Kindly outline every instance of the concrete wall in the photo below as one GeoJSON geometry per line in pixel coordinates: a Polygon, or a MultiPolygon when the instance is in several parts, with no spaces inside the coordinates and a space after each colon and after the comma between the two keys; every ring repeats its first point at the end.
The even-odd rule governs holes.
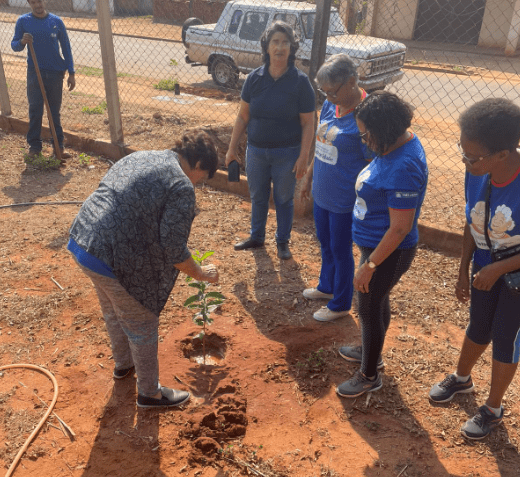
{"type": "Polygon", "coordinates": [[[373,31],[373,36],[390,39],[413,39],[413,34],[418,5],[418,0],[379,0],[376,4],[375,23],[373,31]]]}
{"type": "Polygon", "coordinates": [[[509,0],[487,0],[482,26],[478,43],[478,46],[505,48],[508,33],[510,26],[513,14],[514,3],[509,0]]]}

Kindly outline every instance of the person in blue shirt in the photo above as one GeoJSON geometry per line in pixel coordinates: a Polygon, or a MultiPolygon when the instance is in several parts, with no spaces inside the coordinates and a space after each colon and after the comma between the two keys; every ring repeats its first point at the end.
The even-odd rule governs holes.
{"type": "Polygon", "coordinates": [[[470,374],[478,359],[492,341],[492,362],[490,391],[485,404],[479,408],[477,414],[465,423],[461,429],[462,434],[469,439],[482,439],[501,423],[504,415],[502,400],[517,370],[520,353],[520,295],[513,293],[504,282],[504,274],[520,269],[520,253],[505,260],[493,262],[487,242],[486,235],[493,250],[518,246],[520,242],[520,151],[518,147],[520,140],[520,107],[509,100],[501,98],[490,98],[471,105],[459,118],[460,138],[458,145],[466,171],[465,181],[466,217],[459,274],[455,289],[456,298],[463,303],[470,301],[469,320],[456,370],[431,388],[429,396],[433,402],[449,402],[457,393],[468,393],[475,389],[470,374]],[[486,198],[489,194],[489,207],[486,207],[486,198]]]}
{"type": "Polygon", "coordinates": [[[354,116],[354,109],[368,94],[358,86],[357,66],[347,54],[338,54],[330,57],[318,71],[317,78],[321,92],[327,96],[320,114],[320,122],[317,130],[315,155],[306,175],[302,189],[302,198],[309,198],[311,186],[314,201],[313,210],[317,237],[321,247],[322,266],[317,287],[305,289],[302,295],[308,299],[331,299],[328,303],[313,314],[314,319],[321,321],[332,321],[350,313],[353,295],[353,282],[355,266],[352,249],[352,212],[356,198],[355,185],[357,176],[371,158],[369,151],[362,143],[354,116]]]}
{"type": "Polygon", "coordinates": [[[252,71],[248,76],[242,89],[240,107],[233,130],[225,163],[227,167],[234,160],[238,161],[238,145],[247,127],[246,171],[252,206],[250,237],[234,246],[235,250],[253,249],[264,246],[266,225],[269,207],[269,201],[272,183],[277,222],[276,240],[279,259],[286,260],[292,257],[289,247],[294,211],[294,196],[296,181],[302,178],[306,172],[314,133],[315,94],[308,77],[294,66],[295,55],[299,45],[290,26],[278,20],[262,33],[261,44],[264,60],[264,65],[252,71]]]}
{"type": "MultiPolygon", "coordinates": [[[[69,38],[63,21],[57,16],[46,12],[44,0],[27,0],[32,11],[19,17],[16,23],[14,36],[11,45],[13,51],[22,51],[30,42],[34,48],[50,109],[61,153],[62,158],[68,158],[72,156],[64,151],[64,136],[61,124],[60,112],[62,101],[62,97],[64,73],[68,71],[67,84],[70,92],[75,88],[75,74],[69,38]]],[[[27,87],[27,94],[29,106],[29,129],[27,135],[27,141],[29,145],[29,156],[34,157],[41,153],[42,147],[41,131],[44,103],[32,57],[28,50],[27,87]]]]}
{"type": "Polygon", "coordinates": [[[337,392],[341,397],[352,398],[382,388],[382,379],[378,371],[383,365],[381,353],[391,316],[389,297],[391,291],[411,265],[415,256],[418,239],[417,223],[427,186],[428,170],[424,149],[416,135],[409,130],[413,114],[410,106],[393,93],[377,90],[357,106],[354,112],[361,138],[375,154],[374,158],[358,175],[355,187],[357,196],[353,214],[353,239],[361,251],[360,264],[354,278],[354,288],[357,292],[358,310],[362,334],[362,347],[345,346],[340,349],[341,356],[350,362],[360,362],[361,366],[354,376],[337,387],[337,392]]]}

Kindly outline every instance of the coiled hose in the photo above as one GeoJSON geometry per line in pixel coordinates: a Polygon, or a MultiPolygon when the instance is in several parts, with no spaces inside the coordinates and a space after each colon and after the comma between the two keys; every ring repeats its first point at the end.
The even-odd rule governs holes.
{"type": "Polygon", "coordinates": [[[26,368],[35,370],[49,377],[53,384],[54,388],[54,393],[52,401],[44,415],[37,426],[33,431],[17,454],[14,460],[5,475],[5,477],[9,477],[13,474],[16,467],[22,456],[51,413],[56,403],[58,395],[58,384],[56,379],[52,373],[45,369],[31,364],[10,364],[12,365],[0,366],[0,371],[15,368],[26,368]]]}

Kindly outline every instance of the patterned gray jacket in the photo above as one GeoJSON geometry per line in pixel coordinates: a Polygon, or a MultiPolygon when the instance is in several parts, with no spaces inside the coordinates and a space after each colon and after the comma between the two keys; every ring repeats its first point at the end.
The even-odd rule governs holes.
{"type": "Polygon", "coordinates": [[[195,193],[193,185],[180,167],[177,154],[170,150],[160,151],[140,151],[129,155],[117,162],[103,178],[97,190],[90,195],[82,206],[70,229],[70,234],[80,247],[109,266],[124,288],[147,309],[159,316],[165,305],[179,273],[173,264],[183,262],[191,256],[187,244],[195,212],[195,193]]]}

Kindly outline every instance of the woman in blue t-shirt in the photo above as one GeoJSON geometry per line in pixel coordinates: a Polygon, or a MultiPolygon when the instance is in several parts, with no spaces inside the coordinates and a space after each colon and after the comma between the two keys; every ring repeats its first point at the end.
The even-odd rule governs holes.
{"type": "Polygon", "coordinates": [[[361,367],[352,378],[338,386],[337,392],[341,397],[353,398],[382,387],[382,379],[377,370],[383,366],[381,355],[385,337],[390,321],[390,309],[389,296],[392,289],[410,266],[415,256],[418,239],[417,223],[427,186],[428,171],[424,149],[415,134],[408,130],[413,116],[411,107],[394,94],[378,90],[366,98],[354,111],[361,138],[375,154],[374,158],[358,175],[355,188],[357,196],[353,214],[353,240],[359,246],[361,253],[360,264],[354,278],[354,289],[358,291],[358,311],[362,332],[362,347],[345,346],[340,349],[340,355],[351,362],[361,362],[361,367]]]}
{"type": "Polygon", "coordinates": [[[294,210],[293,202],[296,180],[302,178],[306,172],[314,133],[315,94],[308,77],[294,66],[298,45],[291,27],[284,22],[276,21],[262,34],[261,45],[265,64],[249,73],[242,89],[240,107],[226,157],[226,166],[238,158],[238,144],[247,127],[246,171],[252,206],[250,237],[234,246],[235,250],[253,249],[264,245],[271,187],[272,181],[277,223],[276,240],[279,258],[285,260],[292,258],[289,246],[294,210]]]}
{"type": "Polygon", "coordinates": [[[368,94],[358,86],[357,67],[347,54],[338,54],[330,57],[322,66],[316,75],[321,90],[327,98],[322,107],[316,140],[315,156],[306,174],[302,188],[302,196],[308,199],[312,183],[313,207],[317,238],[320,242],[322,262],[318,286],[303,290],[303,296],[308,299],[331,299],[328,303],[314,313],[313,318],[319,321],[332,321],[348,314],[351,307],[353,294],[353,282],[355,266],[352,250],[352,212],[356,198],[355,185],[357,175],[366,165],[371,155],[361,141],[353,110],[368,94]]]}
{"type": "Polygon", "coordinates": [[[485,404],[479,408],[478,413],[464,424],[460,432],[469,439],[482,439],[501,423],[504,413],[501,401],[516,372],[520,353],[520,297],[509,290],[504,280],[504,274],[520,269],[520,254],[501,261],[493,262],[487,242],[494,250],[518,246],[520,242],[520,151],[518,147],[520,140],[520,108],[510,100],[498,98],[489,98],[473,105],[460,115],[459,124],[461,133],[458,145],[467,171],[465,179],[466,213],[462,255],[455,291],[458,300],[466,304],[471,297],[470,317],[456,371],[432,387],[429,396],[433,402],[448,402],[458,393],[470,393],[474,388],[471,376],[472,368],[492,340],[493,344],[491,388],[485,404]],[[471,276],[468,272],[473,261],[471,276]],[[489,206],[485,206],[488,197],[489,206]]]}

